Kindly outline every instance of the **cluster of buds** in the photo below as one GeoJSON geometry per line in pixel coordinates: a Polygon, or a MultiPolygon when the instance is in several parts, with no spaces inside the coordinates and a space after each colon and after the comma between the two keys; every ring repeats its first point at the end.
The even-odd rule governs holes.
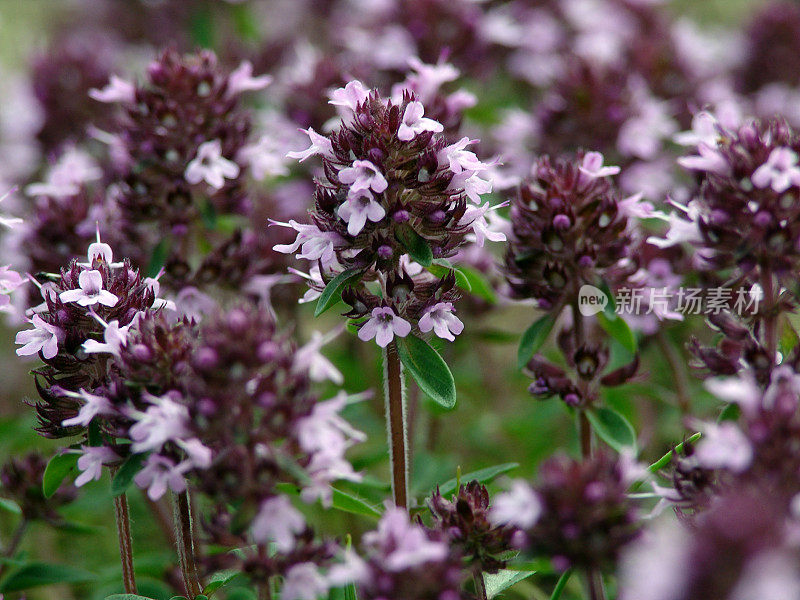
{"type": "Polygon", "coordinates": [[[604,281],[612,289],[628,283],[628,278],[638,270],[629,252],[634,240],[633,217],[649,216],[652,206],[639,202],[640,195],[623,199],[607,177],[620,172],[618,167],[603,166],[603,157],[598,152],[578,153],[576,160],[541,158],[534,167],[532,179],[523,183],[511,206],[511,226],[513,231],[505,259],[506,271],[512,295],[520,299],[534,298],[545,310],[577,300],[580,287],[585,284],[600,286],[604,281]]]}
{"type": "Polygon", "coordinates": [[[434,517],[435,528],[443,531],[447,534],[451,544],[456,546],[465,557],[470,567],[476,568],[483,572],[495,573],[504,568],[507,562],[504,558],[512,548],[511,542],[515,529],[511,527],[494,525],[489,519],[490,501],[488,490],[477,481],[472,481],[465,485],[460,485],[455,495],[449,500],[443,497],[438,489],[427,502],[434,517]]]}
{"type": "Polygon", "coordinates": [[[511,491],[497,496],[491,515],[494,523],[518,527],[522,532],[513,538],[520,549],[531,555],[550,557],[558,571],[576,567],[602,570],[613,566],[621,550],[638,535],[639,517],[627,493],[631,480],[621,461],[603,452],[581,462],[560,454],[549,459],[541,466],[538,484],[534,487],[523,481],[515,481],[511,491]]]}
{"type": "Polygon", "coordinates": [[[275,246],[276,250],[319,263],[319,277],[310,277],[312,287],[320,293],[324,284],[337,276],[350,276],[342,299],[351,307],[347,315],[361,321],[359,335],[362,340],[375,339],[382,348],[389,344],[395,335],[405,337],[416,327],[423,333],[430,332],[451,341],[464,327],[454,314],[455,280],[452,272],[439,279],[421,268],[432,261],[450,257],[473,235],[478,246],[486,240],[504,240],[504,234],[490,230],[485,216],[490,209],[488,201],[480,206],[480,195],[491,190],[491,182],[481,177],[488,167],[466,148],[474,141],[465,137],[450,146],[440,134],[444,126],[424,116],[424,105],[405,90],[401,100],[387,100],[355,81],[332,93],[332,103],[343,110],[342,126],[326,137],[309,128],[310,148],[289,155],[302,160],[317,154],[322,157],[326,180],[318,182],[310,224],[272,222],[298,231],[294,244],[275,246]]]}
{"type": "Polygon", "coordinates": [[[65,486],[60,487],[51,497],[45,498],[42,486],[42,481],[47,463],[43,456],[35,452],[31,452],[21,456],[12,458],[0,468],[0,483],[2,487],[2,497],[12,501],[20,508],[23,519],[29,521],[41,519],[51,524],[59,524],[62,520],[58,513],[59,508],[71,502],[75,496],[74,490],[65,486]]]}

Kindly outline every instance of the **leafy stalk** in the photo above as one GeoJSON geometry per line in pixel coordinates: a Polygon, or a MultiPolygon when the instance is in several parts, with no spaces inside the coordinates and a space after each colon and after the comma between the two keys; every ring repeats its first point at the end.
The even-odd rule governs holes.
{"type": "Polygon", "coordinates": [[[390,453],[392,476],[392,492],[395,505],[399,507],[408,508],[407,421],[403,367],[398,354],[394,340],[383,352],[384,372],[384,391],[388,441],[390,453]]]}

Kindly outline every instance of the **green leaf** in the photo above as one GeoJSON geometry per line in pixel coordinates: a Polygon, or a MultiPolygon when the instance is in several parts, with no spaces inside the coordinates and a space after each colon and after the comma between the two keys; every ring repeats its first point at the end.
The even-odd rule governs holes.
{"type": "Polygon", "coordinates": [[[316,306],[314,316],[317,317],[337,303],[341,298],[341,294],[344,288],[351,280],[362,272],[358,269],[347,269],[332,279],[326,286],[319,298],[316,306]]]}
{"type": "Polygon", "coordinates": [[[395,235],[397,239],[403,246],[413,260],[426,268],[432,266],[433,256],[432,251],[427,241],[420,235],[407,223],[402,223],[395,228],[395,235]]]}
{"type": "Polygon", "coordinates": [[[112,496],[119,496],[126,492],[136,474],[141,470],[145,459],[147,455],[145,452],[138,454],[133,454],[128,457],[116,472],[111,483],[112,496]]]}
{"type": "Polygon", "coordinates": [[[602,408],[587,410],[585,414],[599,437],[615,450],[619,452],[626,448],[636,449],[636,437],[635,430],[625,417],[611,408],[601,407],[602,408]]]}
{"type": "Polygon", "coordinates": [[[549,312],[533,323],[523,334],[518,348],[517,359],[517,363],[518,369],[523,369],[538,350],[546,341],[555,323],[555,316],[549,312]]]}
{"type": "Polygon", "coordinates": [[[402,363],[408,370],[421,389],[425,393],[433,400],[446,409],[452,409],[456,403],[456,390],[453,376],[448,366],[436,350],[425,341],[409,333],[405,338],[396,338],[397,351],[402,363]]]}
{"type": "Polygon", "coordinates": [[[719,416],[716,422],[731,421],[737,421],[741,414],[741,410],[738,404],[730,403],[724,407],[719,416]]]}
{"type": "Polygon", "coordinates": [[[4,510],[17,515],[21,515],[22,513],[21,509],[17,503],[12,500],[4,498],[0,498],[0,509],[4,510]]]}
{"type": "Polygon", "coordinates": [[[595,316],[601,326],[611,337],[619,342],[628,351],[632,354],[635,354],[637,350],[637,343],[635,335],[626,322],[621,317],[614,315],[613,319],[606,313],[599,313],[595,316]]]}
{"type": "Polygon", "coordinates": [[[25,590],[46,585],[69,583],[83,583],[92,581],[97,578],[90,572],[66,565],[52,564],[40,562],[31,562],[13,571],[0,582],[0,593],[5,593],[25,590]]]}
{"type": "Polygon", "coordinates": [[[482,298],[488,303],[493,305],[497,303],[497,296],[492,286],[480,272],[470,267],[460,265],[459,270],[470,285],[472,294],[482,298]]]}
{"type": "Polygon", "coordinates": [[[373,518],[381,518],[381,512],[363,500],[333,487],[332,506],[341,511],[366,516],[373,518]]]}
{"type": "Polygon", "coordinates": [[[529,577],[535,573],[534,571],[522,571],[502,570],[495,574],[483,574],[487,598],[490,600],[502,592],[519,582],[529,577]]]}
{"type": "Polygon", "coordinates": [[[48,463],[45,469],[42,486],[43,494],[45,498],[49,498],[54,495],[66,477],[76,471],[79,454],[71,452],[54,456],[48,463]]]}
{"type": "Polygon", "coordinates": [[[551,596],[550,600],[559,600],[565,588],[567,583],[573,572],[573,569],[570,568],[563,573],[559,579],[555,587],[551,596]]]}
{"type": "Polygon", "coordinates": [[[430,273],[440,278],[443,278],[451,272],[454,273],[456,285],[463,290],[470,293],[472,289],[468,279],[460,268],[456,268],[447,261],[443,261],[449,264],[441,264],[437,259],[430,267],[426,268],[430,273]]]}
{"type": "Polygon", "coordinates": [[[169,253],[170,245],[169,237],[163,237],[158,243],[153,250],[147,270],[147,275],[150,277],[156,277],[161,269],[166,263],[166,259],[169,253]]]}
{"type": "MultiPolygon", "coordinates": [[[[107,596],[104,600],[153,600],[148,597],[143,596],[135,594],[112,594],[114,595],[107,596]]],[[[182,598],[181,596],[177,598],[182,598]]]]}
{"type": "MultiPolygon", "coordinates": [[[[520,463],[503,463],[461,475],[460,481],[466,483],[476,479],[479,483],[486,484],[500,475],[508,472],[518,467],[520,463]]],[[[452,478],[438,487],[441,495],[446,497],[455,493],[457,485],[457,478],[452,478]]]]}
{"type": "Polygon", "coordinates": [[[358,600],[357,590],[354,583],[349,583],[345,588],[345,600],[358,600]]]}
{"type": "Polygon", "coordinates": [[[228,569],[213,574],[203,590],[203,594],[210,596],[216,591],[225,586],[242,573],[240,571],[233,569],[228,569]]]}

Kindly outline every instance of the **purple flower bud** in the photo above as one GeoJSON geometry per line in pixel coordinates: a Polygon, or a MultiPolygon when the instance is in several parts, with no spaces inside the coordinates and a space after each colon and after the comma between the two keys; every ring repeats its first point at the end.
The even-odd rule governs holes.
{"type": "Polygon", "coordinates": [[[153,356],[152,350],[147,346],[143,344],[136,344],[131,347],[131,352],[134,357],[138,360],[145,362],[152,360],[153,356]]]}
{"type": "Polygon", "coordinates": [[[410,218],[410,214],[405,209],[401,209],[397,211],[392,215],[393,220],[398,223],[402,223],[407,222],[410,218]]]}
{"type": "Polygon", "coordinates": [[[203,370],[210,370],[216,368],[219,363],[219,357],[217,353],[213,348],[205,347],[201,347],[196,353],[194,361],[197,368],[203,370]]]}
{"type": "Polygon", "coordinates": [[[567,215],[561,214],[557,214],[553,219],[553,227],[559,230],[564,230],[568,229],[571,225],[570,219],[567,215]]]}
{"type": "Polygon", "coordinates": [[[393,250],[391,246],[384,244],[378,247],[377,253],[379,257],[383,259],[390,259],[393,255],[393,250]]]}

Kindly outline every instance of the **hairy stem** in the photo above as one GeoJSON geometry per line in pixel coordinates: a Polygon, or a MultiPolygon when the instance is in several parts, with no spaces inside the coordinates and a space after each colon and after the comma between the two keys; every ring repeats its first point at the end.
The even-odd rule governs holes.
{"type": "Polygon", "coordinates": [[[190,504],[189,493],[188,490],[174,495],[174,516],[179,564],[188,596],[190,600],[194,600],[202,591],[196,563],[192,529],[193,527],[190,504]]]}
{"type": "Polygon", "coordinates": [[[590,600],[605,600],[605,593],[601,574],[595,570],[590,570],[587,575],[587,581],[590,600]]]}
{"type": "Polygon", "coordinates": [[[474,568],[473,573],[473,578],[475,586],[477,600],[488,600],[486,590],[484,577],[479,565],[474,568]]]}
{"type": "Polygon", "coordinates": [[[137,594],[137,589],[135,579],[130,524],[129,509],[127,495],[124,493],[114,498],[114,504],[120,552],[124,589],[127,594],[137,594]]]}
{"type": "Polygon", "coordinates": [[[384,391],[388,438],[392,476],[392,489],[395,506],[407,508],[408,504],[408,498],[407,491],[408,487],[407,420],[405,398],[405,389],[402,364],[397,353],[396,345],[393,341],[383,352],[384,372],[384,391]]]}
{"type": "Polygon", "coordinates": [[[760,284],[764,295],[764,309],[765,315],[763,321],[764,335],[764,344],[767,351],[774,366],[776,361],[777,347],[777,319],[775,313],[775,308],[777,301],[776,295],[773,284],[772,272],[768,269],[761,268],[760,284]]]}

